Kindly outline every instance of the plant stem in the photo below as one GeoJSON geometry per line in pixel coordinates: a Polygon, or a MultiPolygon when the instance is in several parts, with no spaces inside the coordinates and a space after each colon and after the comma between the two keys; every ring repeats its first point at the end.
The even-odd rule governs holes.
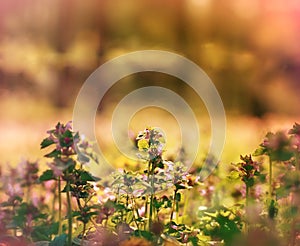
{"type": "Polygon", "coordinates": [[[246,209],[249,205],[249,192],[250,188],[247,184],[246,186],[246,209]]]}
{"type": "Polygon", "coordinates": [[[154,192],[155,194],[154,187],[154,166],[152,162],[152,166],[150,161],[151,169],[150,168],[151,172],[151,193],[150,200],[149,217],[149,231],[150,229],[152,224],[153,210],[153,206],[154,192]]]}
{"type": "Polygon", "coordinates": [[[173,216],[175,208],[176,201],[177,189],[175,189],[174,192],[173,202],[172,207],[170,218],[170,223],[173,219],[173,216]]]}
{"type": "MultiPolygon", "coordinates": [[[[13,229],[13,234],[16,238],[17,234],[17,229],[15,226],[13,229]]],[[[12,211],[14,215],[15,213],[15,205],[12,205],[12,211]]]]}
{"type": "Polygon", "coordinates": [[[58,210],[58,221],[59,225],[58,230],[58,234],[61,235],[62,233],[62,207],[61,192],[61,178],[59,175],[58,180],[58,207],[59,205],[58,210]]]}
{"type": "Polygon", "coordinates": [[[152,224],[152,220],[153,208],[153,194],[151,194],[150,198],[150,202],[149,217],[149,231],[150,229],[152,224]]]}
{"type": "Polygon", "coordinates": [[[249,227],[248,221],[249,215],[249,198],[250,188],[247,184],[246,187],[246,196],[245,200],[246,198],[245,207],[246,216],[245,225],[245,232],[248,233],[249,227]]]}
{"type": "Polygon", "coordinates": [[[31,189],[31,185],[29,184],[27,188],[26,200],[28,204],[30,201],[30,197],[31,189]]]}
{"type": "MultiPolygon", "coordinates": [[[[292,219],[291,226],[290,241],[290,245],[296,245],[296,241],[295,243],[296,237],[296,227],[295,229],[296,223],[296,219],[294,216],[292,219]]],[[[295,194],[293,191],[291,194],[291,207],[294,207],[295,205],[295,194]]]]}
{"type": "Polygon", "coordinates": [[[83,223],[83,227],[82,238],[80,244],[82,246],[83,246],[84,239],[84,235],[86,230],[86,223],[83,223]]]}
{"type": "MultiPolygon", "coordinates": [[[[147,217],[148,211],[148,201],[149,197],[150,196],[146,195],[145,200],[145,215],[143,216],[147,217]]],[[[146,231],[147,222],[146,222],[144,227],[146,228],[144,228],[146,231]]]]}
{"type": "Polygon", "coordinates": [[[185,191],[185,197],[184,201],[183,214],[181,223],[184,223],[185,219],[185,215],[187,210],[188,204],[189,199],[191,195],[190,194],[189,190],[188,189],[186,193],[185,191]]]}
{"type": "Polygon", "coordinates": [[[136,213],[138,219],[139,217],[139,213],[137,208],[136,205],[134,197],[132,195],[131,200],[131,202],[133,206],[133,219],[137,227],[139,234],[140,237],[142,237],[140,230],[139,225],[136,218],[135,213],[136,213]]]}
{"type": "Polygon", "coordinates": [[[273,167],[271,157],[269,157],[269,195],[272,200],[273,194],[272,179],[273,174],[272,165],[273,167]]]}
{"type": "MultiPolygon", "coordinates": [[[[68,225],[68,240],[67,245],[70,246],[72,245],[72,212],[71,201],[70,186],[70,182],[71,181],[67,180],[66,190],[67,198],[67,209],[68,225]]],[[[67,173],[67,179],[68,177],[68,171],[67,173]]]]}
{"type": "Polygon", "coordinates": [[[295,155],[295,164],[296,170],[300,170],[299,154],[299,153],[300,152],[296,152],[295,155]]]}

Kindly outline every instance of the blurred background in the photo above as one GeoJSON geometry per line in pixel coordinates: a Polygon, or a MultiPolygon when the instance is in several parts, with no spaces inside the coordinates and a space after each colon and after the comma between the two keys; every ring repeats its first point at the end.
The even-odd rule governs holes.
{"type": "MultiPolygon", "coordinates": [[[[138,1],[110,0],[91,0],[87,1],[73,0],[2,0],[0,7],[0,163],[18,162],[21,157],[33,159],[40,158],[43,153],[39,151],[39,144],[46,135],[45,131],[55,125],[57,121],[65,122],[72,119],[72,112],[76,97],[83,83],[93,71],[105,62],[120,55],[133,51],[147,49],[167,50],[184,56],[199,65],[211,79],[217,88],[223,101],[228,121],[226,144],[222,162],[227,163],[238,159],[240,154],[251,153],[261,141],[268,130],[287,129],[300,119],[300,80],[300,3],[296,0],[251,0],[142,0],[138,1]]],[[[98,140],[111,158],[117,158],[117,151],[111,149],[112,139],[104,131],[109,130],[111,115],[116,104],[131,91],[142,86],[155,85],[164,86],[173,90],[189,103],[197,115],[200,127],[200,133],[208,145],[209,131],[209,119],[200,99],[194,92],[183,83],[165,75],[151,73],[141,73],[121,80],[111,88],[99,106],[97,121],[98,140]]],[[[178,125],[173,117],[163,110],[155,109],[146,109],[133,117],[131,125],[133,133],[151,124],[156,124],[162,128],[167,127],[170,142],[169,149],[176,152],[178,135],[178,125]]]]}

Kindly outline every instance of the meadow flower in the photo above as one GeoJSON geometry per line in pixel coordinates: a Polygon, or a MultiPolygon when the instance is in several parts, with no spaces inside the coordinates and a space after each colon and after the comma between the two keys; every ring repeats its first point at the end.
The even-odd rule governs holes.
{"type": "Polygon", "coordinates": [[[279,131],[275,133],[275,134],[271,132],[267,133],[263,142],[258,149],[255,150],[254,155],[256,156],[263,155],[267,155],[270,157],[271,161],[284,161],[289,160],[292,156],[293,154],[291,150],[290,144],[290,140],[283,131],[279,131]]]}
{"type": "Polygon", "coordinates": [[[292,129],[290,129],[288,133],[291,135],[292,135],[292,140],[291,138],[292,143],[291,143],[295,150],[299,152],[300,152],[300,124],[296,123],[295,123],[292,129]]]}
{"type": "Polygon", "coordinates": [[[157,158],[160,159],[163,153],[165,144],[165,140],[163,135],[158,128],[146,128],[145,130],[139,133],[136,139],[138,148],[140,149],[138,150],[147,154],[144,158],[148,160],[153,160],[157,158]]]}
{"type": "Polygon", "coordinates": [[[22,160],[18,165],[17,169],[19,178],[22,184],[22,186],[30,186],[38,182],[38,162],[31,162],[27,160],[22,160]]]}
{"type": "Polygon", "coordinates": [[[13,206],[20,202],[20,200],[24,194],[23,189],[22,189],[20,184],[11,182],[12,183],[9,183],[5,184],[5,189],[4,187],[5,192],[8,197],[8,198],[7,202],[12,204],[13,206]]]}
{"type": "Polygon", "coordinates": [[[76,154],[76,146],[75,146],[80,140],[79,133],[75,133],[72,131],[71,122],[69,122],[65,125],[60,123],[58,123],[55,128],[46,132],[50,135],[48,137],[43,140],[41,144],[41,148],[45,148],[53,144],[55,144],[55,149],[51,152],[45,155],[47,157],[53,157],[70,156],[76,154]]]}
{"type": "Polygon", "coordinates": [[[194,180],[192,180],[191,175],[187,172],[187,168],[184,164],[180,162],[176,162],[174,163],[170,161],[164,161],[164,164],[166,168],[165,172],[166,182],[170,182],[176,189],[183,189],[192,187],[190,185],[196,184],[195,183],[196,179],[194,180]]]}
{"type": "Polygon", "coordinates": [[[63,171],[61,167],[57,165],[54,164],[56,163],[47,163],[48,166],[53,172],[54,177],[59,177],[63,176],[63,171]]]}
{"type": "Polygon", "coordinates": [[[246,186],[250,187],[254,185],[254,177],[259,175],[260,171],[260,166],[258,162],[252,160],[251,154],[250,156],[246,155],[247,156],[240,156],[240,158],[243,162],[236,164],[237,170],[242,180],[246,185],[246,186]]]}
{"type": "Polygon", "coordinates": [[[106,187],[98,186],[97,193],[98,202],[103,203],[108,202],[106,201],[110,200],[112,201],[116,199],[116,195],[115,194],[110,187],[106,187]]]}
{"type": "Polygon", "coordinates": [[[296,123],[294,124],[292,129],[290,129],[288,133],[291,134],[297,135],[300,136],[300,124],[296,123]]]}

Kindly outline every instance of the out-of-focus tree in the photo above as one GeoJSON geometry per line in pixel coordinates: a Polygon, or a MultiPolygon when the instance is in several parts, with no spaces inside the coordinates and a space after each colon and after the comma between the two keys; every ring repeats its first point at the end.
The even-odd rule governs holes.
{"type": "MultiPolygon", "coordinates": [[[[177,52],[194,61],[207,72],[219,90],[227,110],[253,114],[259,116],[267,112],[288,113],[300,113],[294,105],[299,104],[300,48],[298,44],[300,37],[300,8],[296,0],[289,1],[275,0],[271,4],[266,0],[256,0],[252,1],[240,0],[144,0],[140,1],[106,0],[92,0],[88,1],[72,0],[46,0],[42,2],[30,0],[11,0],[1,2],[0,13],[0,93],[22,91],[38,92],[38,96],[47,98],[57,106],[69,106],[73,103],[80,86],[92,71],[104,62],[120,54],[141,49],[159,49],[177,52]]],[[[169,83],[176,91],[184,86],[180,83],[169,83]]],[[[139,79],[132,79],[130,84],[133,88],[140,85],[139,79]]],[[[185,88],[184,93],[190,95],[191,91],[185,88]]],[[[147,74],[146,79],[151,83],[152,79],[147,74]]]]}

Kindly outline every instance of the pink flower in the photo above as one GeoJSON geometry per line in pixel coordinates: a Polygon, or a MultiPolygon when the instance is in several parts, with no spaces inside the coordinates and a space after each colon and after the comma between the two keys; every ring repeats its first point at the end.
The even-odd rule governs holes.
{"type": "Polygon", "coordinates": [[[52,163],[47,163],[47,164],[53,172],[54,176],[57,177],[61,177],[63,174],[63,170],[56,165],[52,163]]]}

